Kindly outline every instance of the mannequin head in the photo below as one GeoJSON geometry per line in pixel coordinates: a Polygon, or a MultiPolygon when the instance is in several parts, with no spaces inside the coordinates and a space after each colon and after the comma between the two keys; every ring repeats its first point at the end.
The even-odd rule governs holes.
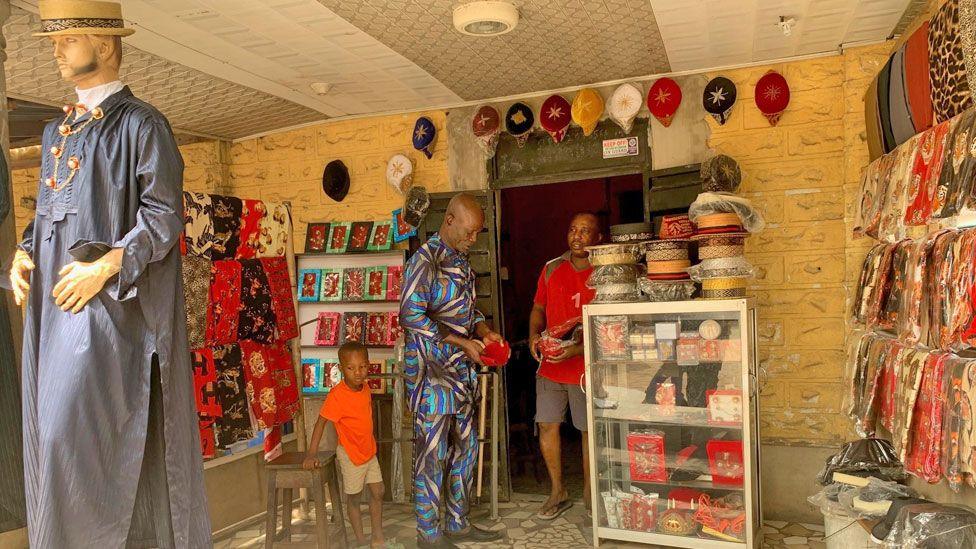
{"type": "Polygon", "coordinates": [[[68,34],[51,36],[54,56],[62,78],[72,83],[79,89],[87,89],[118,80],[122,55],[121,36],[87,34],[83,35],[68,34]]]}

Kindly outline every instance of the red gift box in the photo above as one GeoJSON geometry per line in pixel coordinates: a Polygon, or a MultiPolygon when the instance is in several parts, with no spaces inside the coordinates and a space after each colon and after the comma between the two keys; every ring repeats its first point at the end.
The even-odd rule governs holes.
{"type": "Polygon", "coordinates": [[[742,441],[710,440],[706,445],[713,484],[739,486],[743,485],[745,468],[743,456],[742,441]]]}
{"type": "Polygon", "coordinates": [[[343,271],[343,299],[352,301],[363,300],[365,296],[365,270],[362,268],[348,268],[343,271]]]}
{"type": "Polygon", "coordinates": [[[339,329],[341,313],[335,312],[319,312],[314,341],[315,345],[322,346],[334,346],[338,345],[339,333],[339,329]]]}
{"type": "Polygon", "coordinates": [[[388,315],[384,312],[372,312],[367,314],[367,323],[365,344],[372,346],[380,346],[387,345],[388,337],[388,315]]]}
{"type": "Polygon", "coordinates": [[[386,312],[388,329],[387,330],[387,339],[385,344],[389,346],[394,346],[402,333],[399,320],[399,312],[386,312]]]}
{"type": "Polygon", "coordinates": [[[660,432],[646,433],[634,432],[627,435],[627,445],[629,453],[631,479],[635,481],[654,482],[667,482],[667,472],[665,458],[664,435],[660,432]]]}
{"type": "MultiPolygon", "coordinates": [[[[381,394],[385,392],[386,388],[386,379],[378,378],[367,378],[367,384],[373,394],[381,394]]],[[[368,376],[383,374],[383,367],[382,362],[370,362],[368,370],[368,376]]]]}
{"type": "Polygon", "coordinates": [[[622,524],[625,529],[637,531],[651,532],[655,530],[657,519],[657,504],[658,500],[656,497],[637,494],[626,494],[621,497],[620,503],[622,524]]]}
{"type": "Polygon", "coordinates": [[[392,301],[401,299],[400,298],[402,284],[403,266],[389,266],[387,270],[387,284],[386,299],[392,301]]]}
{"type": "Polygon", "coordinates": [[[703,339],[699,341],[699,358],[701,362],[721,362],[723,359],[723,344],[722,340],[705,340],[703,339]]]}

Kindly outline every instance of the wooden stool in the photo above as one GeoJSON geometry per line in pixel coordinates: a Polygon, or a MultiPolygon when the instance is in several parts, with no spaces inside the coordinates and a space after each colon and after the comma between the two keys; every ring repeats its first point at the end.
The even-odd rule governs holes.
{"type": "Polygon", "coordinates": [[[332,504],[332,522],[339,525],[344,547],[347,541],[334,452],[319,452],[320,467],[312,470],[303,470],[302,465],[305,456],[305,452],[288,452],[266,464],[268,476],[268,504],[266,522],[265,549],[272,549],[276,540],[283,539],[286,543],[291,541],[291,528],[293,497],[293,490],[297,488],[306,488],[314,504],[316,518],[315,522],[316,544],[318,548],[330,548],[330,536],[325,503],[325,495],[323,486],[327,484],[332,504]],[[282,531],[278,534],[276,522],[279,488],[283,494],[282,509],[282,531]]]}

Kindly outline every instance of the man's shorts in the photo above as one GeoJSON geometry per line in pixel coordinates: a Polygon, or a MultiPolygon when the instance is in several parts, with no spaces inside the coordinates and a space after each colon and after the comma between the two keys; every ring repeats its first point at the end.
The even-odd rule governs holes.
{"type": "Polygon", "coordinates": [[[586,400],[584,393],[578,384],[570,383],[559,383],[541,376],[537,376],[536,389],[536,411],[535,422],[540,423],[562,423],[565,416],[567,404],[571,412],[572,424],[581,432],[587,432],[586,400]]]}
{"type": "Polygon", "coordinates": [[[344,492],[349,495],[360,493],[364,488],[365,484],[383,483],[382,475],[378,461],[375,455],[368,461],[361,465],[357,465],[353,464],[343,447],[339,445],[336,451],[336,458],[341,473],[344,492]]]}

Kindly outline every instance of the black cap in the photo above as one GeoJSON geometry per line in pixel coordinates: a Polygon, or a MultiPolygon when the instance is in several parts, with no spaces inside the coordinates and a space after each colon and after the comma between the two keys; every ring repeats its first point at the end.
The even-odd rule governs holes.
{"type": "Polygon", "coordinates": [[[322,177],[322,184],[324,192],[335,201],[340,202],[345,198],[349,190],[350,184],[350,180],[348,170],[341,160],[333,160],[326,165],[322,177]]]}

